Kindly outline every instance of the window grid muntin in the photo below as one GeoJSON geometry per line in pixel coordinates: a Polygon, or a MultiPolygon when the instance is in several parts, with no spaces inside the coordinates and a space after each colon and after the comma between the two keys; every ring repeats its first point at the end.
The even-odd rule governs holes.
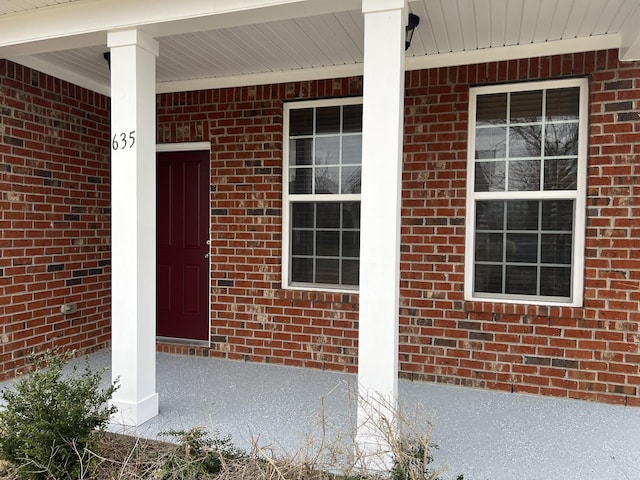
{"type": "MultiPolygon", "coordinates": [[[[297,170],[311,169],[311,192],[305,192],[305,194],[315,195],[336,194],[332,192],[322,193],[317,192],[318,184],[318,173],[321,168],[338,168],[338,173],[337,184],[338,194],[349,194],[343,191],[343,175],[346,170],[351,170],[359,167],[361,170],[362,160],[360,156],[360,162],[344,162],[344,139],[348,137],[353,138],[360,138],[360,144],[361,146],[362,132],[351,132],[345,131],[344,120],[344,115],[345,107],[353,106],[359,104],[347,104],[343,105],[339,105],[339,133],[317,133],[317,115],[318,109],[324,107],[314,107],[310,106],[301,108],[308,108],[313,110],[312,123],[312,134],[289,135],[288,141],[291,146],[295,140],[311,140],[311,150],[312,154],[311,165],[293,165],[289,162],[289,173],[288,178],[290,182],[292,177],[292,172],[296,172],[297,176],[297,170]],[[334,137],[338,137],[338,157],[337,161],[333,163],[321,164],[318,161],[318,152],[317,148],[319,139],[329,139],[334,137]]],[[[359,190],[358,192],[352,194],[359,194],[359,190]]]]}
{"type": "MultiPolygon", "coordinates": [[[[468,196],[468,208],[466,244],[465,289],[465,299],[501,301],[508,303],[555,304],[576,306],[581,305],[583,284],[582,269],[584,265],[582,253],[584,246],[584,236],[580,234],[585,229],[585,216],[586,162],[588,118],[588,82],[584,79],[547,80],[518,84],[475,87],[471,90],[471,99],[469,121],[470,130],[473,134],[469,135],[468,180],[467,188],[468,196]],[[499,295],[474,291],[474,279],[476,202],[480,200],[497,200],[500,199],[551,199],[556,200],[571,199],[574,211],[572,220],[573,236],[570,243],[561,243],[570,250],[572,272],[564,276],[571,283],[568,297],[553,294],[536,296],[530,295],[499,295]],[[499,191],[488,189],[484,191],[475,191],[477,176],[476,166],[479,161],[498,163],[505,160],[505,156],[488,160],[477,154],[479,145],[476,141],[478,106],[479,99],[485,96],[505,94],[515,92],[545,90],[545,107],[554,107],[557,103],[547,104],[546,95],[550,92],[563,100],[562,104],[568,107],[563,110],[554,109],[544,115],[545,122],[550,125],[570,124],[575,126],[566,131],[571,142],[558,143],[566,151],[572,151],[572,155],[552,155],[546,150],[540,156],[541,161],[571,158],[570,177],[563,172],[569,171],[567,167],[552,165],[548,172],[544,166],[540,166],[540,183],[544,181],[546,174],[550,183],[566,188],[566,178],[569,177],[571,190],[566,190],[508,191],[506,181],[499,191]],[[571,92],[570,101],[566,102],[560,92],[564,89],[571,92]]],[[[554,272],[554,278],[558,280],[561,276],[554,272]]],[[[547,268],[547,263],[540,268],[547,268]]]]}
{"type": "MultiPolygon", "coordinates": [[[[316,201],[314,202],[292,202],[290,208],[293,210],[295,204],[300,204],[305,203],[313,205],[313,226],[309,227],[296,227],[293,219],[291,223],[291,236],[294,237],[294,232],[310,232],[312,235],[312,253],[308,255],[298,254],[291,253],[292,266],[294,261],[304,259],[312,260],[312,283],[317,284],[323,284],[327,282],[318,282],[318,260],[334,260],[338,261],[338,286],[354,286],[358,284],[345,283],[344,274],[344,261],[358,261],[360,256],[353,256],[343,255],[344,249],[344,233],[350,232],[359,235],[360,229],[345,227],[345,207],[351,203],[357,206],[359,212],[359,202],[343,202],[345,201],[332,202],[340,205],[339,222],[339,227],[318,227],[318,204],[325,204],[328,202],[322,201],[316,201]],[[317,233],[332,232],[338,233],[338,255],[322,255],[318,254],[317,233]]],[[[293,266],[290,274],[292,284],[307,283],[293,279],[293,266]]],[[[292,212],[291,219],[295,218],[292,212]]],[[[292,241],[292,252],[293,250],[293,239],[292,241]]],[[[358,272],[356,277],[360,278],[358,272]]]]}
{"type": "MultiPolygon", "coordinates": [[[[502,228],[475,228],[474,235],[475,239],[474,245],[478,244],[478,236],[483,235],[501,235],[502,244],[501,261],[477,260],[474,249],[474,270],[478,265],[501,267],[501,295],[514,295],[507,292],[507,271],[509,267],[536,267],[536,296],[541,296],[542,280],[542,269],[547,268],[557,268],[570,269],[570,278],[573,277],[574,260],[573,237],[575,233],[575,221],[571,223],[570,229],[566,230],[560,229],[543,229],[543,203],[557,200],[538,200],[537,223],[536,229],[509,229],[508,202],[523,202],[519,199],[515,200],[484,200],[489,201],[502,202],[502,228]],[[544,235],[571,235],[571,253],[569,263],[543,262],[543,239],[544,235]],[[536,236],[536,262],[531,262],[508,260],[509,242],[509,235],[519,235],[536,236]]],[[[476,291],[476,274],[473,278],[474,285],[473,290],[476,295],[495,294],[499,292],[476,291]]],[[[575,219],[575,202],[572,202],[573,211],[572,220],[575,219]]],[[[475,222],[477,226],[478,210],[476,207],[476,217],[475,222]]],[[[571,292],[572,287],[571,283],[567,289],[571,292]]]]}
{"type": "MultiPolygon", "coordinates": [[[[314,123],[317,118],[315,112],[319,107],[339,105],[341,126],[339,150],[340,156],[339,164],[340,168],[339,188],[342,188],[344,180],[343,173],[345,169],[353,173],[354,166],[361,170],[362,160],[362,98],[344,98],[340,99],[302,101],[285,104],[284,132],[285,136],[285,148],[284,167],[288,177],[283,190],[284,201],[290,206],[284,208],[283,226],[288,233],[283,240],[283,288],[326,290],[350,292],[358,288],[358,284],[325,284],[305,282],[292,282],[292,263],[291,259],[292,243],[292,229],[291,206],[300,202],[357,202],[359,209],[360,196],[360,179],[357,180],[358,193],[335,193],[329,194],[307,193],[291,193],[290,188],[290,178],[288,174],[294,165],[290,165],[291,153],[289,149],[291,139],[332,136],[337,134],[321,134],[289,135],[291,112],[299,109],[310,108],[314,110],[314,123]],[[346,137],[359,139],[356,150],[352,149],[358,157],[357,161],[349,160],[344,162],[344,141],[346,137]],[[345,131],[345,109],[349,109],[349,122],[348,131],[345,131]]],[[[358,262],[355,266],[359,271],[359,257],[342,256],[340,273],[341,281],[345,278],[344,262],[358,262]]],[[[358,228],[352,230],[357,232],[359,254],[359,216],[358,218],[358,228]]],[[[313,190],[316,186],[315,176],[311,186],[313,190]]],[[[316,152],[315,144],[312,149],[314,157],[316,152]]],[[[359,272],[355,273],[359,282],[359,272]]],[[[344,245],[340,245],[340,254],[344,245]]]]}
{"type": "MultiPolygon", "coordinates": [[[[547,155],[547,133],[550,127],[558,125],[573,125],[578,127],[577,131],[579,135],[580,118],[564,119],[549,119],[547,113],[547,93],[552,90],[562,90],[563,88],[542,88],[527,90],[516,90],[505,92],[506,98],[506,116],[502,121],[495,124],[474,124],[474,138],[478,139],[478,132],[505,129],[504,142],[505,156],[490,158],[478,158],[477,142],[474,141],[474,168],[477,168],[478,162],[488,164],[504,165],[503,190],[488,190],[492,191],[522,191],[509,188],[512,162],[538,160],[539,164],[539,176],[538,189],[529,191],[546,191],[545,176],[545,166],[547,161],[574,160],[577,169],[579,151],[574,155],[547,155]],[[514,94],[525,92],[534,92],[539,90],[542,92],[541,101],[541,115],[540,120],[528,122],[514,122],[511,118],[512,106],[511,102],[514,94]],[[541,130],[540,137],[540,155],[511,157],[511,138],[513,131],[513,127],[526,127],[529,126],[539,126],[541,130]]],[[[572,87],[564,87],[568,89],[581,89],[577,86],[572,87]]],[[[476,188],[476,179],[474,179],[474,191],[479,192],[476,188]]],[[[575,142],[580,142],[578,137],[575,142]]],[[[492,95],[491,92],[485,95],[492,95]]]]}

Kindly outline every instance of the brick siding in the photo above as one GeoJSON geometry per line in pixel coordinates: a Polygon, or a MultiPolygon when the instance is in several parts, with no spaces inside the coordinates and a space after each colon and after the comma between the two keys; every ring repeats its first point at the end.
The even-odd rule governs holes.
{"type": "Polygon", "coordinates": [[[400,365],[402,377],[510,391],[640,405],[639,385],[640,261],[640,106],[640,63],[618,63],[616,50],[412,72],[406,77],[407,105],[402,223],[400,365]],[[465,196],[467,145],[468,93],[470,85],[579,76],[590,76],[590,104],[584,308],[535,306],[463,301],[465,196]]]}
{"type": "MultiPolygon", "coordinates": [[[[615,50],[408,72],[406,79],[406,102],[401,255],[400,370],[404,378],[640,406],[640,311],[640,63],[619,63],[615,50]],[[470,85],[587,75],[590,81],[589,142],[584,307],[577,308],[463,301],[463,289],[468,102],[470,85]]],[[[357,372],[358,295],[281,289],[283,101],[362,94],[362,78],[351,78],[158,95],[158,142],[211,141],[211,348],[160,343],[159,351],[357,372]]],[[[108,344],[109,283],[108,101],[102,97],[6,62],[0,64],[0,100],[2,124],[1,162],[0,311],[2,315],[2,372],[12,371],[28,349],[62,339],[85,349],[108,344]],[[64,317],[59,313],[60,304],[76,300],[81,308],[76,316],[64,317]]]]}
{"type": "MultiPolygon", "coordinates": [[[[606,51],[408,72],[407,77],[402,222],[400,341],[401,377],[494,389],[639,405],[640,241],[639,161],[640,139],[640,64],[617,62],[617,51],[606,51]],[[590,77],[590,126],[584,308],[548,307],[464,301],[463,290],[468,101],[469,85],[578,76],[590,77]]],[[[159,99],[159,138],[161,142],[200,141],[211,138],[212,324],[212,349],[165,344],[159,347],[165,351],[356,372],[358,295],[282,290],[281,283],[282,101],[362,94],[360,78],[343,79],[161,95],[159,99]]]]}
{"type": "Polygon", "coordinates": [[[56,347],[86,352],[106,346],[110,340],[110,248],[109,103],[106,97],[4,60],[0,62],[0,380],[11,377],[24,366],[29,353],[56,347]],[[77,303],[78,311],[64,316],[60,309],[64,303],[77,303]]]}
{"type": "Polygon", "coordinates": [[[362,94],[361,78],[345,79],[237,88],[160,95],[158,102],[158,135],[160,143],[211,140],[211,284],[212,348],[162,344],[159,349],[166,352],[204,355],[234,359],[356,372],[357,349],[357,294],[348,294],[283,290],[281,286],[283,101],[362,94]]]}

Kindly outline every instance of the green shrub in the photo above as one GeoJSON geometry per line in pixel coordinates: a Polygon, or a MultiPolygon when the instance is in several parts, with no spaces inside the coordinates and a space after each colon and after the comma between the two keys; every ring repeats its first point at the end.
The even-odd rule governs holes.
{"type": "Polygon", "coordinates": [[[233,444],[229,436],[221,437],[216,434],[212,439],[203,428],[196,427],[189,430],[170,430],[160,433],[161,436],[172,437],[178,441],[178,445],[171,455],[167,456],[161,468],[156,473],[155,478],[163,480],[197,479],[220,473],[226,461],[236,461],[245,459],[249,456],[233,444]]]}
{"type": "MultiPolygon", "coordinates": [[[[399,451],[394,456],[393,463],[390,472],[390,480],[442,480],[438,473],[430,468],[430,464],[433,462],[433,458],[425,443],[417,443],[403,442],[399,451]]],[[[455,480],[464,480],[464,475],[458,475],[455,480]]],[[[432,444],[431,448],[436,448],[432,444]]]]}
{"type": "Polygon", "coordinates": [[[115,384],[100,390],[101,372],[92,372],[87,359],[82,373],[75,365],[70,374],[63,374],[63,368],[72,357],[74,352],[61,353],[48,351],[44,354],[31,359],[34,365],[33,372],[22,377],[10,388],[4,389],[0,395],[5,404],[5,408],[0,408],[0,458],[14,464],[20,477],[24,479],[46,479],[83,478],[91,458],[90,450],[95,446],[96,432],[105,428],[116,407],[106,406],[116,388],[115,384]]]}

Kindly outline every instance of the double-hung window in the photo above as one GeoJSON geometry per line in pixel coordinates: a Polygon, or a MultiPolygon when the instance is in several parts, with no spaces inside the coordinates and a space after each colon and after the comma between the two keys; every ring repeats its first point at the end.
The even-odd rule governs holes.
{"type": "Polygon", "coordinates": [[[562,80],[471,88],[470,95],[465,284],[465,298],[469,299],[540,304],[580,305],[582,301],[587,139],[587,79],[562,80]]]}
{"type": "Polygon", "coordinates": [[[362,158],[362,99],[350,99],[307,101],[286,103],[284,109],[284,164],[283,287],[317,288],[337,290],[351,290],[357,288],[359,281],[361,170],[362,158]]]}

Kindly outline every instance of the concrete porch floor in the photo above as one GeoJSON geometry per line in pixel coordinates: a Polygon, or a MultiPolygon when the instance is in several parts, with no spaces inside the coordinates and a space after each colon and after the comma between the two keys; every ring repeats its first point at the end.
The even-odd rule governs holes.
{"type": "MultiPolygon", "coordinates": [[[[424,383],[400,381],[399,400],[403,411],[426,418],[433,424],[434,462],[436,468],[446,467],[445,479],[455,478],[461,472],[466,480],[591,479],[640,479],[640,408],[634,408],[424,383]]],[[[355,416],[355,406],[351,398],[357,381],[354,375],[271,365],[236,362],[216,359],[157,354],[157,387],[160,399],[160,415],[134,429],[113,425],[113,431],[153,438],[160,432],[170,429],[187,429],[197,426],[231,436],[239,447],[248,449],[254,439],[262,446],[291,453],[299,451],[309,438],[320,439],[323,402],[325,419],[330,431],[350,432],[355,416]]],[[[109,368],[110,351],[101,351],[89,357],[93,368],[109,368]]]]}

